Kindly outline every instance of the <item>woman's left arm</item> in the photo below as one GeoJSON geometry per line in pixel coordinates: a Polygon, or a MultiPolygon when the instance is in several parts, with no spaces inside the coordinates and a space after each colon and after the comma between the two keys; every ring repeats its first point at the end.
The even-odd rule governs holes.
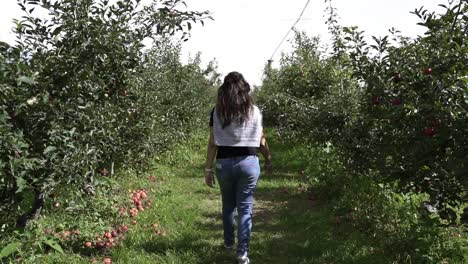
{"type": "Polygon", "coordinates": [[[212,166],[216,155],[217,149],[217,147],[214,142],[214,136],[213,129],[211,126],[210,131],[210,135],[208,144],[207,157],[205,165],[205,183],[209,186],[214,188],[215,180],[212,166]]]}

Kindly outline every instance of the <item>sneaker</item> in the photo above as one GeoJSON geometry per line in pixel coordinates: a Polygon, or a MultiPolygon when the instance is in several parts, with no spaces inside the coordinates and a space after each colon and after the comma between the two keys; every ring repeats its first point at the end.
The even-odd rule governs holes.
{"type": "Polygon", "coordinates": [[[243,254],[245,255],[239,256],[237,258],[238,264],[249,264],[250,262],[249,257],[248,259],[247,254],[243,254]]]}

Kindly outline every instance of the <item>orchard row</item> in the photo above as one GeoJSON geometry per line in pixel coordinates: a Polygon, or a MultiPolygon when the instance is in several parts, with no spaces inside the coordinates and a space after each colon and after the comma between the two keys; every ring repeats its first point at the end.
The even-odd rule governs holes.
{"type": "MultiPolygon", "coordinates": [[[[383,37],[372,37],[372,43],[368,43],[365,34],[356,27],[344,27],[338,24],[337,11],[330,5],[328,24],[333,43],[330,51],[323,51],[320,39],[297,32],[293,52],[283,56],[279,69],[267,69],[266,77],[258,97],[264,109],[267,122],[278,126],[283,135],[324,146],[338,158],[333,170],[321,173],[311,172],[319,178],[310,180],[314,183],[318,180],[326,188],[335,190],[334,194],[351,208],[372,205],[371,197],[391,197],[386,192],[408,195],[422,195],[443,220],[453,223],[467,221],[468,211],[466,207],[468,159],[468,51],[467,23],[468,4],[464,1],[452,1],[451,6],[440,5],[446,11],[439,15],[421,8],[414,11],[427,31],[424,36],[411,39],[402,35],[398,30],[390,29],[390,35],[383,37]]],[[[371,213],[369,208],[367,217],[384,219],[386,214],[371,213]]],[[[326,163],[315,170],[322,170],[331,164],[326,163]]]]}

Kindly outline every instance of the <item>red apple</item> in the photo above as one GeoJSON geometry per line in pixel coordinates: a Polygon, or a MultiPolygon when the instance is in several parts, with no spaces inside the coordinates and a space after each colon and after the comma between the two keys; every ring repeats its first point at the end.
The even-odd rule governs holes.
{"type": "Polygon", "coordinates": [[[435,135],[436,131],[437,130],[433,127],[425,127],[423,131],[423,132],[426,136],[431,137],[435,135]]]}
{"type": "Polygon", "coordinates": [[[425,75],[430,75],[432,72],[432,68],[429,67],[425,67],[423,71],[425,75]]]}
{"type": "Polygon", "coordinates": [[[381,97],[379,96],[374,95],[373,97],[372,95],[372,102],[375,106],[376,105],[380,104],[381,100],[381,97]]]}
{"type": "Polygon", "coordinates": [[[108,239],[112,238],[112,234],[109,232],[105,232],[105,237],[108,239]]]}
{"type": "Polygon", "coordinates": [[[97,249],[101,249],[104,248],[105,244],[104,242],[100,241],[96,243],[96,247],[97,249]]]}
{"type": "Polygon", "coordinates": [[[402,102],[400,98],[394,98],[391,103],[393,104],[391,105],[401,105],[402,102]]]}
{"type": "Polygon", "coordinates": [[[93,247],[92,246],[92,242],[88,241],[84,242],[84,247],[89,248],[93,247]]]}
{"type": "Polygon", "coordinates": [[[139,200],[141,199],[141,193],[142,192],[138,191],[134,194],[133,198],[134,196],[134,199],[139,200]]]}
{"type": "Polygon", "coordinates": [[[103,259],[103,263],[106,264],[112,264],[112,262],[111,258],[107,257],[103,259]]]}
{"type": "Polygon", "coordinates": [[[123,232],[127,232],[128,230],[128,226],[124,225],[123,224],[120,228],[121,231],[123,232]]]}
{"type": "Polygon", "coordinates": [[[141,193],[140,197],[141,195],[141,199],[146,199],[147,197],[147,193],[145,192],[141,192],[141,193]]]}
{"type": "Polygon", "coordinates": [[[396,74],[394,74],[392,78],[392,79],[394,83],[398,83],[398,82],[402,81],[402,78],[400,74],[398,73],[396,74]]]}
{"type": "Polygon", "coordinates": [[[117,237],[118,236],[118,232],[115,230],[111,232],[112,237],[117,237]]]}
{"type": "Polygon", "coordinates": [[[72,233],[68,230],[64,231],[64,232],[63,236],[66,237],[70,236],[71,234],[72,233]]]}
{"type": "Polygon", "coordinates": [[[44,234],[48,235],[52,233],[52,230],[50,228],[46,228],[44,231],[44,234]]]}

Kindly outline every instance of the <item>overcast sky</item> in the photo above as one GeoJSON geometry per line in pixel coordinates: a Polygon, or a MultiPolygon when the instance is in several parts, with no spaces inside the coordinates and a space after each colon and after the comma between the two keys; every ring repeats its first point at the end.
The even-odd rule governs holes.
{"type": "MultiPolygon", "coordinates": [[[[307,0],[186,0],[189,7],[194,10],[210,10],[215,21],[207,21],[204,27],[197,25],[192,32],[192,38],[183,45],[183,60],[200,50],[204,63],[214,58],[218,61],[219,71],[224,75],[231,71],[241,71],[251,84],[259,84],[264,65],[302,10],[307,0]]],[[[405,36],[414,36],[423,33],[423,28],[416,25],[418,21],[417,17],[409,13],[416,8],[424,6],[437,11],[437,4],[446,3],[446,0],[334,0],[334,5],[337,9],[343,25],[355,25],[366,31],[366,34],[381,36],[387,34],[389,28],[394,27],[401,30],[405,36]]],[[[305,31],[313,35],[319,35],[326,41],[328,38],[324,15],[325,5],[323,0],[311,0],[301,20],[296,26],[298,30],[305,31]]],[[[2,4],[0,8],[0,40],[12,43],[15,37],[9,32],[13,26],[12,19],[21,17],[21,13],[16,4],[17,0],[1,0],[2,4]]],[[[284,42],[281,49],[274,58],[275,63],[279,60],[282,51],[287,51],[290,46],[290,42],[284,42]]]]}

